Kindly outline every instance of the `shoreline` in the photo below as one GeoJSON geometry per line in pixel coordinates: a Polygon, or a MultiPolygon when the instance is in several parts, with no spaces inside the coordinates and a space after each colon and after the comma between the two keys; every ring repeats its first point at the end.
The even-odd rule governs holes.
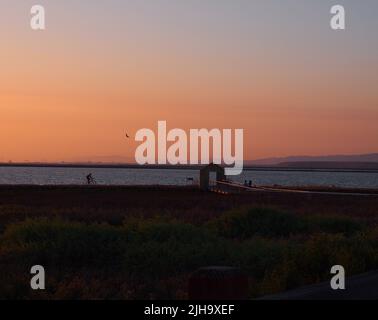
{"type": "MultiPolygon", "coordinates": [[[[32,189],[102,189],[106,190],[117,189],[148,191],[153,190],[200,190],[197,185],[153,185],[155,184],[147,185],[140,185],[136,184],[132,185],[114,184],[98,184],[94,185],[80,184],[41,184],[43,185],[35,184],[0,184],[0,189],[16,189],[20,188],[23,189],[27,188],[32,189]]],[[[363,193],[378,194],[378,188],[353,188],[330,186],[318,186],[314,185],[304,186],[293,186],[271,185],[263,185],[259,186],[253,187],[242,194],[249,194],[259,192],[269,192],[269,189],[276,190],[286,194],[288,190],[295,191],[312,192],[321,194],[322,192],[327,193],[363,193]]]]}
{"type": "MultiPolygon", "coordinates": [[[[0,163],[0,168],[73,168],[103,169],[136,169],[141,170],[145,169],[150,170],[199,170],[205,166],[203,165],[143,165],[143,166],[136,164],[118,164],[82,163],[84,164],[78,163],[0,163]]],[[[350,173],[378,173],[378,169],[340,168],[341,169],[333,168],[309,168],[302,167],[294,168],[296,167],[273,166],[244,166],[242,171],[266,171],[289,172],[315,172],[350,173]]]]}

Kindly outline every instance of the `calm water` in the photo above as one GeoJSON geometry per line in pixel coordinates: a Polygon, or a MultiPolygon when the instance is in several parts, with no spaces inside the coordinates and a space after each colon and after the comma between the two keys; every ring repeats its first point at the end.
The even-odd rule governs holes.
{"type": "MultiPolygon", "coordinates": [[[[20,184],[49,185],[82,184],[86,182],[85,176],[91,172],[98,184],[113,185],[185,185],[192,184],[192,182],[187,182],[187,177],[193,177],[197,182],[199,178],[199,171],[195,170],[185,170],[137,169],[91,168],[57,168],[7,167],[0,167],[0,184],[9,184],[13,185],[20,184]]],[[[255,185],[267,185],[304,186],[308,185],[327,186],[333,185],[341,187],[378,188],[378,173],[335,172],[304,172],[282,171],[245,171],[241,176],[231,178],[233,181],[244,182],[244,180],[252,180],[255,185]]]]}

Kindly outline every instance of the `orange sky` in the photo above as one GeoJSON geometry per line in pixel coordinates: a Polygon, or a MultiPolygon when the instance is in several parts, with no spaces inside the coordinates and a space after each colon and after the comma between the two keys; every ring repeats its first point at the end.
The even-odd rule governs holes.
{"type": "MultiPolygon", "coordinates": [[[[11,35],[1,28],[0,35],[3,39],[0,63],[0,161],[108,161],[133,158],[136,144],[124,138],[125,129],[132,135],[140,128],[156,128],[157,120],[166,120],[169,128],[243,128],[245,132],[245,159],[252,159],[274,156],[366,153],[378,151],[378,93],[376,87],[378,80],[377,37],[363,38],[363,28],[337,36],[326,28],[317,28],[315,23],[305,36],[291,23],[281,25],[285,37],[278,36],[275,30],[266,30],[263,36],[256,26],[247,32],[244,25],[227,28],[222,24],[226,10],[221,16],[199,21],[202,31],[183,25],[175,30],[161,24],[154,25],[149,18],[158,16],[158,11],[146,12],[135,5],[134,10],[141,10],[139,19],[113,16],[101,18],[109,20],[106,28],[98,28],[98,22],[103,20],[95,14],[96,8],[83,6],[79,12],[67,12],[63,4],[51,4],[48,28],[45,32],[32,32],[19,13],[29,5],[14,6],[5,22],[16,31],[11,35]],[[78,17],[87,13],[85,23],[78,17]],[[65,25],[68,15],[72,24],[65,25]]],[[[190,15],[193,8],[177,8],[190,15]]],[[[231,15],[230,22],[241,20],[231,15]]]]}

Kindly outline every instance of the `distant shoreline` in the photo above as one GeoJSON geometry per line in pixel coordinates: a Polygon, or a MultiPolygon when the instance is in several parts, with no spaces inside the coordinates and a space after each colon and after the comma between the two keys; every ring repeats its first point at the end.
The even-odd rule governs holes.
{"type": "MultiPolygon", "coordinates": [[[[0,192],[6,190],[43,190],[47,191],[58,190],[77,190],[114,191],[120,190],[127,191],[152,192],[163,191],[192,192],[203,192],[197,186],[191,185],[187,186],[167,185],[137,185],[112,185],[100,184],[96,185],[78,184],[62,184],[64,185],[52,184],[39,185],[37,184],[0,184],[0,192]]],[[[273,185],[271,186],[260,186],[249,192],[233,193],[234,196],[240,194],[246,195],[267,194],[276,194],[287,195],[298,194],[302,196],[307,194],[329,196],[345,196],[354,195],[362,197],[365,196],[378,196],[378,188],[355,188],[328,186],[287,186],[273,185]]]]}
{"type": "MultiPolygon", "coordinates": [[[[115,169],[153,169],[176,170],[199,170],[204,166],[198,165],[179,165],[175,166],[169,165],[143,165],[143,166],[135,164],[122,164],[78,163],[0,163],[0,167],[11,167],[18,168],[16,167],[46,168],[70,168],[115,169]]],[[[339,168],[332,168],[300,167],[268,166],[245,166],[243,170],[248,171],[267,171],[290,172],[333,172],[362,173],[378,173],[378,169],[339,168]]]]}

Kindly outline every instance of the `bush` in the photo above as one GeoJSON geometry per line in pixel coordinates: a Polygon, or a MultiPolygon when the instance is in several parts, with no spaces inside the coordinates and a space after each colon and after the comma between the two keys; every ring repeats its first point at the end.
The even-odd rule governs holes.
{"type": "Polygon", "coordinates": [[[0,253],[21,257],[29,263],[34,263],[58,266],[65,266],[75,268],[83,266],[99,266],[113,268],[119,266],[121,261],[120,257],[125,249],[126,242],[129,237],[125,230],[107,225],[97,225],[99,224],[88,225],[72,222],[67,222],[57,219],[52,220],[44,219],[35,219],[12,225],[8,227],[2,236],[0,242],[0,253]]]}
{"type": "Polygon", "coordinates": [[[305,232],[308,227],[306,220],[293,214],[272,209],[262,208],[254,208],[249,210],[233,212],[224,215],[209,224],[210,229],[216,230],[219,235],[229,238],[246,239],[254,236],[271,237],[286,237],[291,235],[305,232]]]}
{"type": "Polygon", "coordinates": [[[335,234],[340,233],[349,236],[361,231],[367,226],[359,220],[348,217],[326,216],[312,216],[307,219],[312,232],[319,232],[335,234]]]}
{"type": "Polygon", "coordinates": [[[170,275],[185,272],[192,271],[199,267],[215,264],[221,264],[226,263],[230,245],[225,240],[217,238],[216,236],[205,229],[191,225],[177,222],[165,222],[147,221],[133,227],[133,231],[135,235],[134,241],[131,242],[125,252],[125,265],[126,269],[136,273],[143,273],[152,276],[170,275]]]}
{"type": "Polygon", "coordinates": [[[209,230],[214,230],[217,234],[227,238],[240,239],[246,239],[257,236],[273,238],[282,238],[300,234],[304,234],[308,235],[318,233],[323,233],[352,235],[363,230],[366,226],[361,221],[347,217],[321,216],[310,216],[306,217],[278,210],[265,208],[253,208],[248,210],[236,211],[226,214],[214,220],[208,224],[209,230]]]}
{"type": "Polygon", "coordinates": [[[50,267],[71,269],[80,268],[94,268],[118,270],[134,274],[144,274],[148,276],[160,276],[189,271],[208,264],[221,264],[226,262],[228,254],[229,246],[224,240],[218,238],[207,230],[192,225],[175,222],[169,222],[145,221],[136,225],[118,227],[94,224],[90,225],[74,222],[67,222],[60,220],[35,219],[9,226],[0,239],[0,255],[9,259],[13,257],[23,265],[43,264],[50,267]]]}
{"type": "Polygon", "coordinates": [[[348,218],[316,217],[302,217],[270,209],[252,209],[252,210],[228,214],[213,221],[210,225],[196,226],[179,222],[154,219],[135,219],[126,221],[123,226],[115,226],[69,222],[57,219],[34,219],[8,226],[0,238],[0,274],[1,278],[0,297],[19,298],[30,297],[49,298],[53,297],[74,298],[114,298],[183,297],[185,293],[184,285],[190,273],[201,267],[215,265],[237,266],[246,271],[251,282],[251,296],[259,296],[329,279],[331,265],[342,264],[350,275],[378,268],[378,229],[356,232],[365,225],[348,218]],[[30,265],[41,264],[47,268],[50,286],[41,297],[30,291],[25,285],[28,281],[30,265]],[[295,234],[299,235],[291,238],[284,238],[295,234]]]}
{"type": "Polygon", "coordinates": [[[280,242],[259,238],[256,238],[241,242],[234,243],[233,249],[230,253],[230,265],[241,267],[245,271],[252,277],[256,279],[263,277],[267,270],[272,268],[281,261],[287,249],[290,245],[288,242],[280,242]]]}

